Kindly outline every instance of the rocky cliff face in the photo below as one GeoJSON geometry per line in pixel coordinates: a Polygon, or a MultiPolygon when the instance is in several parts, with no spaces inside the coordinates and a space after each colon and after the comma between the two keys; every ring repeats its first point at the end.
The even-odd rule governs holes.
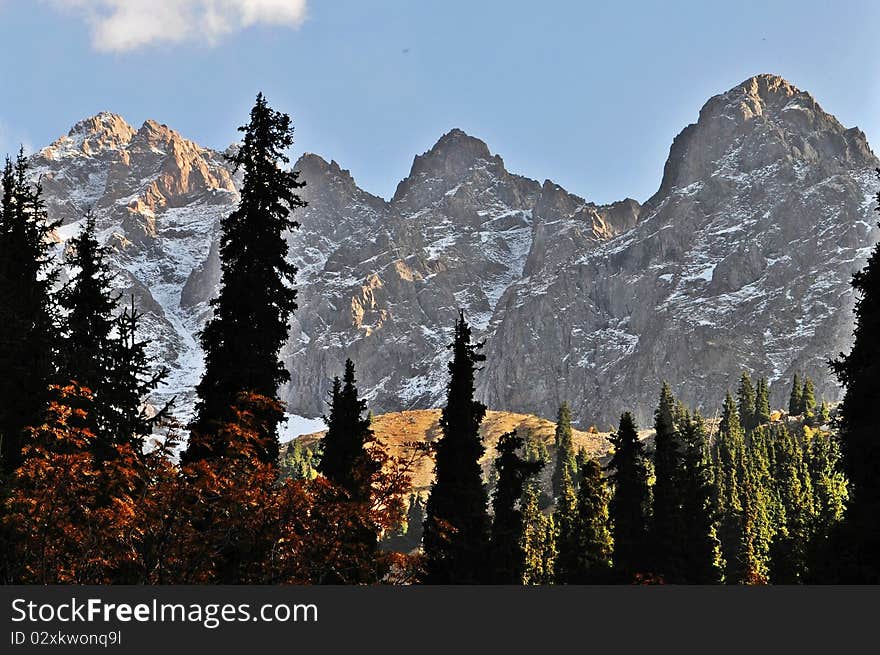
{"type": "MultiPolygon", "coordinates": [[[[848,277],[863,264],[876,237],[871,201],[876,161],[859,129],[845,129],[810,96],[777,77],[762,74],[710,100],[673,143],[658,192],[642,206],[632,200],[597,206],[546,180],[544,184],[510,173],[484,142],[453,129],[416,160],[389,202],[360,190],[348,172],[316,155],[304,155],[296,164],[303,174],[309,206],[297,214],[303,227],[290,237],[292,257],[299,268],[300,302],[283,355],[293,378],[282,392],[291,412],[312,416],[322,413],[329,382],[349,355],[357,364],[360,382],[376,412],[435,406],[443,400],[447,349],[457,308],[463,308],[486,344],[487,364],[479,379],[479,392],[490,407],[552,416],[558,403],[567,398],[581,424],[607,428],[623,409],[634,409],[642,423],[648,421],[661,380],[668,379],[685,400],[711,414],[743,368],[770,377],[775,402],[781,403],[793,371],[805,371],[817,380],[819,391],[829,399],[838,396],[824,360],[849,346],[853,300],[848,277]]],[[[60,241],[74,233],[84,208],[94,208],[104,237],[113,245],[121,283],[147,312],[157,354],[174,368],[169,393],[183,394],[184,407],[202,365],[194,335],[205,319],[218,281],[217,225],[237,200],[234,178],[219,153],[202,148],[151,120],[136,131],[111,113],[75,125],[71,133],[34,157],[54,214],[64,219],[60,241]]]]}

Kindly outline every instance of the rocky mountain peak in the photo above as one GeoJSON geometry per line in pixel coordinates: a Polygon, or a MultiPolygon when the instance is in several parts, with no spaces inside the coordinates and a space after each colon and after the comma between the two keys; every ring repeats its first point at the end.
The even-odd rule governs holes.
{"type": "Polygon", "coordinates": [[[686,127],[674,140],[666,163],[660,189],[645,205],[653,208],[674,189],[682,189],[697,182],[707,182],[713,179],[731,179],[734,175],[777,167],[789,170],[791,175],[803,173],[821,178],[846,168],[867,166],[874,158],[863,132],[857,128],[847,129],[833,116],[824,111],[812,96],[777,75],[762,74],[750,78],[735,87],[708,100],[700,111],[698,121],[686,127]]]}
{"type": "Polygon", "coordinates": [[[67,135],[60,138],[40,152],[48,159],[52,160],[75,156],[93,156],[104,151],[122,149],[130,142],[135,134],[134,128],[130,125],[119,115],[108,112],[102,112],[96,115],[77,122],[70,130],[67,135]]]}
{"type": "Polygon", "coordinates": [[[414,159],[409,176],[398,185],[393,200],[400,200],[411,187],[413,181],[434,178],[455,184],[462,180],[477,163],[484,162],[489,166],[499,170],[503,170],[503,161],[499,156],[491,154],[486,143],[479,139],[469,135],[455,127],[440,138],[432,148],[421,155],[417,155],[414,159]]]}

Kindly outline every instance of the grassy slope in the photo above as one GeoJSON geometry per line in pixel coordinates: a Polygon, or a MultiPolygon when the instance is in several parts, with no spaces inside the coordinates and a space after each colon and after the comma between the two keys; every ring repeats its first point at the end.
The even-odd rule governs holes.
{"type": "MultiPolygon", "coordinates": [[[[441,436],[439,424],[440,409],[406,411],[374,416],[373,428],[376,433],[388,446],[391,453],[400,456],[409,456],[414,453],[413,443],[432,442],[441,436]]],[[[530,435],[545,442],[551,457],[555,457],[554,440],[555,422],[531,415],[497,411],[488,411],[481,427],[481,432],[487,452],[481,461],[486,479],[495,456],[495,445],[502,434],[516,429],[521,436],[530,435]]],[[[601,458],[607,453],[610,445],[607,439],[609,433],[573,431],[573,439],[576,449],[583,447],[592,456],[601,458]]],[[[426,491],[432,482],[433,465],[429,455],[419,455],[416,461],[413,477],[413,486],[415,491],[426,491]]],[[[304,445],[313,446],[323,437],[323,432],[300,437],[304,445]]],[[[549,482],[550,468],[548,464],[541,477],[549,482]]]]}

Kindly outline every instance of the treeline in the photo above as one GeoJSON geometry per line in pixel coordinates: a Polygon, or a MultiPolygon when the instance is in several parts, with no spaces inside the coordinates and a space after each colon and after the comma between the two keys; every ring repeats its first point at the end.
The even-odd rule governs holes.
{"type": "Polygon", "coordinates": [[[133,304],[123,308],[91,215],[86,215],[80,234],[68,244],[71,278],[61,286],[51,256],[51,230],[38,184],[30,183],[24,154],[4,165],[0,215],[0,471],[0,578],[7,583],[557,584],[632,583],[740,584],[880,581],[878,518],[880,507],[880,454],[873,417],[879,359],[872,337],[880,326],[877,250],[853,283],[860,294],[854,351],[833,364],[847,392],[839,413],[838,440],[827,403],[817,404],[812,380],[795,378],[787,413],[770,411],[768,382],[743,375],[735,395],[727,394],[720,418],[709,421],[677,400],[664,383],[654,415],[654,444],[641,440],[631,413],[622,414],[607,461],[600,462],[574,449],[569,406],[560,407],[552,460],[543,444],[514,431],[499,438],[490,487],[483,478],[480,427],[487,408],[475,398],[475,377],[485,359],[462,312],[456,321],[439,439],[431,443],[436,475],[427,500],[409,499],[412,462],[393,457],[373,432],[351,360],[329,390],[327,432],[317,453],[295,444],[287,456],[279,456],[278,429],[284,415],[277,388],[290,378],[279,358],[296,304],[295,267],[289,263],[286,233],[299,227],[291,212],[306,204],[297,193],[304,185],[284,154],[294,142],[290,119],[258,96],[232,164],[243,171],[240,206],[221,222],[221,287],[201,339],[206,363],[191,424],[177,426],[170,406],[148,409],[145,401],[166,376],[150,364],[133,304]],[[177,461],[174,448],[185,431],[189,443],[177,461]],[[551,465],[549,494],[538,478],[551,465]]]}

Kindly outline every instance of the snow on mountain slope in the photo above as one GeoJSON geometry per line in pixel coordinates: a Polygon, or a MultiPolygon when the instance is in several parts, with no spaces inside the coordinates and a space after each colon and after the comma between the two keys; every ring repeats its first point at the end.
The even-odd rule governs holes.
{"type": "MultiPolygon", "coordinates": [[[[479,393],[492,407],[549,415],[567,398],[581,423],[609,426],[623,409],[633,409],[643,423],[648,420],[661,380],[668,379],[685,400],[711,413],[743,368],[769,376],[778,403],[794,370],[810,373],[829,400],[838,394],[823,362],[849,345],[853,299],[848,276],[862,265],[876,237],[871,199],[877,162],[860,130],[844,128],[809,96],[778,77],[763,74],[707,101],[698,120],[674,140],[658,192],[642,206],[633,199],[599,207],[546,180],[543,184],[511,173],[483,141],[453,129],[415,161],[390,201],[365,193],[339,164],[308,153],[295,163],[306,183],[307,208],[296,213],[302,228],[290,236],[291,258],[298,267],[299,304],[283,354],[292,380],[281,392],[290,412],[307,418],[322,415],[331,378],[341,373],[346,356],[356,361],[360,386],[376,412],[436,406],[445,394],[447,345],[458,308],[464,309],[480,338],[486,337],[487,367],[478,377],[479,393]]],[[[204,323],[219,280],[218,222],[237,202],[236,181],[220,153],[199,146],[151,120],[136,130],[111,113],[85,120],[32,159],[49,198],[49,213],[64,220],[58,239],[69,239],[86,209],[95,211],[103,238],[113,247],[120,288],[136,297],[157,356],[173,370],[163,396],[178,395],[180,412],[186,416],[202,364],[195,334],[204,323]]]]}

